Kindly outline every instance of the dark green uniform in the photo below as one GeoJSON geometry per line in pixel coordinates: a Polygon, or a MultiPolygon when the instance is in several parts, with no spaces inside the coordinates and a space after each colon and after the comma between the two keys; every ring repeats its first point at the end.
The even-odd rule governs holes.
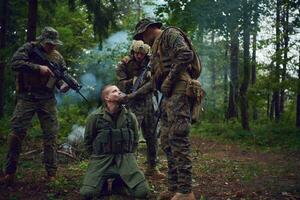
{"type": "MultiPolygon", "coordinates": [[[[153,102],[153,91],[150,79],[148,75],[140,88],[136,92],[133,99],[129,102],[129,106],[137,118],[147,145],[147,160],[149,168],[156,168],[157,146],[157,140],[156,136],[154,132],[155,128],[155,112],[153,102]]],[[[138,63],[134,58],[134,56],[125,57],[116,67],[116,73],[119,87],[123,92],[128,94],[132,92],[130,90],[133,85],[133,81],[134,77],[139,77],[142,72],[149,61],[147,54],[142,63],[138,63]]],[[[150,75],[150,70],[148,74],[150,75]]]]}
{"type": "MultiPolygon", "coordinates": [[[[138,168],[134,153],[135,150],[138,144],[138,123],[134,114],[123,107],[117,115],[112,115],[106,111],[103,107],[102,107],[88,117],[85,132],[85,145],[87,150],[91,155],[87,171],[83,181],[83,185],[80,190],[81,195],[87,199],[101,195],[101,191],[105,193],[103,189],[107,179],[114,177],[121,180],[129,191],[130,195],[138,198],[142,198],[146,199],[149,191],[148,185],[142,172],[138,168]]],[[[113,190],[113,192],[119,192],[114,190],[113,190]]]]}
{"type": "MultiPolygon", "coordinates": [[[[44,161],[46,170],[50,176],[54,176],[57,168],[56,163],[56,139],[58,132],[58,127],[56,103],[54,94],[55,86],[59,87],[62,83],[48,76],[40,76],[39,65],[46,65],[34,54],[33,49],[38,48],[41,52],[43,50],[39,42],[31,42],[25,44],[20,48],[16,52],[13,56],[11,65],[13,70],[16,72],[16,84],[17,104],[15,108],[11,122],[12,133],[9,136],[9,148],[7,156],[6,171],[7,174],[14,174],[16,170],[18,160],[21,149],[22,141],[26,135],[28,129],[31,125],[32,118],[36,112],[40,121],[43,132],[44,146],[44,161]]],[[[65,68],[65,61],[58,51],[55,50],[50,53],[45,55],[49,58],[48,59],[64,68],[65,68]]]]}

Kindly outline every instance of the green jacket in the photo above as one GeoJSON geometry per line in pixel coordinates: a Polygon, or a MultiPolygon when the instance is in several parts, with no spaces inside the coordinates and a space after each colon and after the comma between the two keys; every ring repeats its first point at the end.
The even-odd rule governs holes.
{"type": "Polygon", "coordinates": [[[120,175],[120,176],[129,188],[133,188],[139,183],[145,180],[143,173],[139,170],[134,153],[114,154],[105,154],[99,155],[93,154],[93,142],[98,133],[101,131],[101,127],[111,126],[113,128],[117,128],[119,129],[128,127],[128,122],[130,122],[129,126],[130,126],[134,133],[134,138],[135,150],[138,143],[138,123],[134,114],[125,108],[123,107],[117,119],[117,121],[113,121],[111,117],[105,110],[103,107],[101,107],[88,117],[85,132],[85,144],[87,151],[91,154],[86,174],[84,178],[83,185],[85,185],[97,188],[102,188],[102,183],[101,181],[104,176],[108,174],[120,175]],[[99,126],[99,121],[101,125],[99,126]]]}

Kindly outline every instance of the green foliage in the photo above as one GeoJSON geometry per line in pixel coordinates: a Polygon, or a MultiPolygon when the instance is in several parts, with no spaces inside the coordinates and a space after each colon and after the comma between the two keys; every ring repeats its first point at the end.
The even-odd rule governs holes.
{"type": "Polygon", "coordinates": [[[266,150],[285,150],[292,151],[300,149],[300,130],[294,127],[286,122],[279,124],[267,122],[262,121],[251,124],[251,131],[246,131],[241,128],[237,122],[232,121],[225,123],[212,123],[207,121],[198,124],[194,126],[192,130],[193,134],[201,135],[201,137],[218,139],[228,142],[233,143],[238,143],[246,147],[255,148],[260,148],[266,150]]]}

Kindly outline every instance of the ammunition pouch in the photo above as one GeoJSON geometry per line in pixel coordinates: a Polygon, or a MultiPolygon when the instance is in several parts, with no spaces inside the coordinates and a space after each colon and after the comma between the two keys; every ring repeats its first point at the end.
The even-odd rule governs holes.
{"type": "Polygon", "coordinates": [[[132,130],[128,128],[122,128],[120,129],[105,129],[99,130],[95,139],[93,143],[93,154],[97,155],[108,154],[118,154],[131,153],[133,152],[134,142],[134,134],[132,130]]]}
{"type": "Polygon", "coordinates": [[[191,98],[192,104],[191,110],[192,116],[192,123],[194,123],[198,121],[200,117],[200,114],[202,109],[201,104],[202,100],[205,95],[205,93],[203,89],[201,87],[199,80],[191,79],[188,82],[186,90],[186,95],[191,98]]]}

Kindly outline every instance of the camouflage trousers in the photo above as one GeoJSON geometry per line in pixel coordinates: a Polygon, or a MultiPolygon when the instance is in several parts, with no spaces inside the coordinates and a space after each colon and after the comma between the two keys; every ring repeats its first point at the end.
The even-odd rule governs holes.
{"type": "Polygon", "coordinates": [[[16,172],[18,162],[21,149],[22,142],[25,137],[27,133],[28,128],[30,128],[32,119],[35,113],[37,113],[43,133],[44,147],[44,161],[46,170],[48,173],[48,175],[54,176],[56,172],[57,168],[56,157],[57,159],[56,150],[56,141],[58,130],[58,125],[56,103],[56,99],[43,100],[27,101],[29,100],[18,99],[11,121],[12,132],[9,136],[8,141],[8,151],[6,159],[6,174],[12,174],[16,172]]]}
{"type": "Polygon", "coordinates": [[[155,127],[155,113],[153,103],[152,94],[149,94],[147,95],[141,99],[136,100],[130,103],[130,107],[132,111],[136,116],[139,124],[142,131],[143,137],[145,138],[147,147],[147,162],[149,167],[156,167],[157,149],[158,143],[155,132],[154,133],[155,127]]]}
{"type": "Polygon", "coordinates": [[[161,125],[161,138],[160,136],[162,148],[166,155],[168,164],[168,189],[171,191],[177,191],[181,193],[191,193],[192,173],[191,149],[190,145],[189,136],[191,125],[191,114],[190,107],[191,107],[189,98],[184,94],[174,94],[170,97],[164,98],[162,102],[162,112],[160,121],[161,125]]]}

